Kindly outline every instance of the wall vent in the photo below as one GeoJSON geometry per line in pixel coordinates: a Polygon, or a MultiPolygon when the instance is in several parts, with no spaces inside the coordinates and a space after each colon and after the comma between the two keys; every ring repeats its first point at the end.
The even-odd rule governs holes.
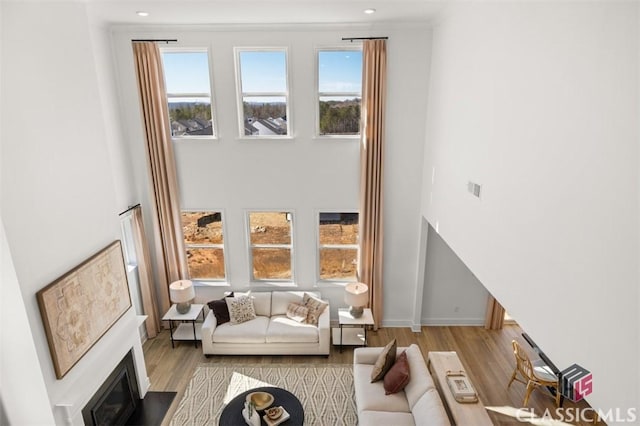
{"type": "Polygon", "coordinates": [[[469,181],[468,184],[468,192],[479,198],[480,198],[481,186],[482,185],[469,181]]]}

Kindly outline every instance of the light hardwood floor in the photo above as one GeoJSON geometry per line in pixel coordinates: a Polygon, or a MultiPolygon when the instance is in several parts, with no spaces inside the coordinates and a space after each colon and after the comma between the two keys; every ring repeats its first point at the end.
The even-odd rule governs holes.
{"type": "MultiPolygon", "coordinates": [[[[456,351],[479,395],[485,406],[499,406],[522,407],[526,385],[516,382],[506,388],[516,363],[511,348],[511,340],[516,339],[528,350],[528,345],[521,336],[522,330],[516,325],[505,325],[504,329],[499,331],[486,330],[482,327],[451,326],[447,327],[423,327],[421,333],[414,333],[408,328],[383,328],[368,333],[368,346],[382,346],[395,337],[399,346],[407,346],[416,342],[426,359],[428,351],[456,351]]],[[[315,356],[219,356],[205,357],[200,346],[196,349],[192,343],[180,342],[172,349],[168,331],[163,331],[159,336],[146,342],[143,347],[152,391],[177,391],[177,396],[162,425],[168,424],[190,380],[195,367],[200,363],[262,363],[266,364],[325,363],[353,364],[353,347],[348,347],[341,353],[333,346],[329,357],[315,356]]],[[[544,389],[534,391],[527,406],[540,416],[548,409],[554,415],[553,399],[549,393],[544,389]]],[[[516,419],[489,411],[495,425],[522,425],[516,419]]],[[[586,403],[575,404],[566,400],[562,408],[588,408],[586,403]]],[[[571,422],[575,424],[590,424],[586,423],[571,422]]],[[[532,350],[530,355],[535,358],[532,350]]]]}

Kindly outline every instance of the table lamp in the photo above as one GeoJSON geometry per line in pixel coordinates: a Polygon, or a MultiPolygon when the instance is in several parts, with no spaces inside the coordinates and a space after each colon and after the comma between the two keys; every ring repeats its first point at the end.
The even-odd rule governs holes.
{"type": "Polygon", "coordinates": [[[350,307],[349,312],[352,317],[357,318],[361,317],[364,311],[364,307],[368,304],[368,286],[363,283],[350,283],[345,286],[345,296],[344,300],[350,307]]]}
{"type": "Polygon", "coordinates": [[[170,297],[171,301],[177,305],[176,308],[179,314],[184,314],[190,311],[191,302],[195,297],[195,293],[193,285],[190,280],[180,280],[174,282],[170,284],[170,297]]]}

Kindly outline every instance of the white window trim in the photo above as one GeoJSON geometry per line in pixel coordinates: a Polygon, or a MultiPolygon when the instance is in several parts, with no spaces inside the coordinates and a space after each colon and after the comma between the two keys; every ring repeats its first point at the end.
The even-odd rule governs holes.
{"type": "Polygon", "coordinates": [[[166,47],[160,47],[161,54],[165,52],[170,53],[207,53],[208,65],[208,71],[210,93],[166,93],[167,97],[167,105],[170,98],[182,97],[205,98],[209,98],[211,110],[211,116],[213,131],[213,135],[200,135],[178,136],[171,136],[174,143],[177,142],[193,140],[215,140],[219,139],[219,130],[217,118],[217,106],[215,102],[216,98],[214,91],[213,68],[211,47],[190,47],[168,46],[166,47]]]}
{"type": "Polygon", "coordinates": [[[291,115],[292,109],[290,91],[291,93],[291,71],[288,47],[234,47],[234,57],[236,88],[236,93],[238,134],[237,139],[242,140],[286,139],[293,139],[293,121],[291,115]],[[242,92],[242,85],[240,59],[240,52],[285,52],[286,92],[242,92]],[[285,97],[287,122],[287,135],[259,135],[253,136],[244,134],[244,122],[243,99],[244,96],[251,97],[285,97]]]}
{"type": "Polygon", "coordinates": [[[194,285],[220,285],[228,282],[228,273],[229,269],[228,264],[228,251],[226,246],[227,240],[227,233],[224,209],[219,209],[203,208],[201,209],[193,208],[181,209],[180,212],[190,212],[194,213],[199,212],[216,213],[220,213],[221,217],[223,238],[223,244],[216,243],[198,244],[187,244],[184,235],[182,235],[182,243],[185,255],[189,248],[218,248],[223,250],[224,264],[224,270],[225,274],[224,278],[190,278],[194,283],[194,285]]]}
{"type": "Polygon", "coordinates": [[[321,279],[320,251],[324,248],[349,249],[356,249],[358,262],[360,258],[360,246],[359,241],[354,244],[320,244],[320,213],[354,213],[358,214],[358,226],[360,229],[360,216],[358,210],[348,209],[331,209],[322,209],[316,211],[316,222],[315,220],[316,231],[316,286],[343,286],[351,282],[357,282],[357,277],[350,279],[321,279]]]}
{"type": "Polygon", "coordinates": [[[359,133],[355,135],[320,135],[320,111],[319,106],[320,98],[324,96],[358,96],[362,99],[362,93],[352,92],[320,92],[319,87],[319,53],[323,51],[362,51],[362,44],[358,43],[341,46],[317,46],[315,49],[315,86],[314,90],[315,94],[315,103],[314,107],[315,111],[315,121],[314,139],[330,140],[331,139],[344,139],[359,140],[361,135],[359,133]]]}
{"type": "Polygon", "coordinates": [[[245,223],[246,245],[248,249],[248,273],[250,285],[255,286],[288,286],[295,287],[295,262],[295,253],[294,249],[295,245],[295,221],[296,214],[295,209],[245,209],[245,223]],[[251,244],[251,230],[250,213],[262,213],[264,212],[274,212],[272,213],[285,212],[291,214],[291,244],[251,244]],[[286,248],[290,250],[291,264],[291,279],[259,279],[254,277],[253,268],[253,248],[286,248]]]}

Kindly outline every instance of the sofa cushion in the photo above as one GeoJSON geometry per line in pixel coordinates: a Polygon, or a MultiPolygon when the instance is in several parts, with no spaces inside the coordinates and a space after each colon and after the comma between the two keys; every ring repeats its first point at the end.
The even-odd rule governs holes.
{"type": "Polygon", "coordinates": [[[378,426],[382,425],[405,426],[414,426],[415,424],[413,415],[410,413],[404,413],[380,411],[371,411],[367,410],[359,413],[358,418],[358,426],[378,426]]]}
{"type": "Polygon", "coordinates": [[[250,320],[255,319],[256,315],[252,298],[249,296],[240,296],[231,298],[231,297],[225,299],[229,309],[230,322],[233,324],[243,323],[250,320]]]}
{"type": "Polygon", "coordinates": [[[408,413],[410,410],[404,391],[389,395],[385,395],[385,392],[382,381],[371,383],[370,378],[373,367],[371,364],[354,364],[354,384],[357,408],[359,412],[366,410],[397,412],[404,412],[408,413]]]}
{"type": "Polygon", "coordinates": [[[247,295],[252,297],[254,305],[254,309],[257,316],[271,316],[271,292],[254,292],[250,291],[248,292],[235,292],[235,296],[247,295]]]}
{"type": "Polygon", "coordinates": [[[383,349],[380,353],[373,367],[370,379],[371,383],[381,380],[394,363],[396,358],[396,353],[397,343],[396,339],[392,339],[383,349]]]}
{"type": "Polygon", "coordinates": [[[226,323],[216,327],[211,340],[215,343],[265,343],[267,330],[269,323],[269,317],[257,316],[255,319],[239,324],[226,323]]]}
{"type": "Polygon", "coordinates": [[[317,326],[301,323],[286,317],[284,314],[270,317],[266,335],[266,343],[315,343],[319,341],[319,334],[317,326]]]}
{"type": "Polygon", "coordinates": [[[229,310],[226,301],[226,297],[234,297],[234,293],[232,292],[219,300],[214,300],[207,303],[208,307],[213,313],[216,319],[217,325],[223,324],[230,321],[229,310]]]}
{"type": "Polygon", "coordinates": [[[303,303],[309,310],[306,322],[309,324],[317,325],[320,316],[328,306],[329,304],[312,295],[309,293],[305,292],[303,298],[303,303]]]}
{"type": "Polygon", "coordinates": [[[272,291],[271,312],[271,316],[280,315],[285,315],[287,310],[288,305],[291,303],[303,304],[303,298],[304,292],[300,291],[272,291]]]}
{"type": "Polygon", "coordinates": [[[295,303],[289,303],[286,313],[287,318],[291,319],[299,323],[303,323],[306,319],[308,314],[308,308],[303,305],[295,303]]]}
{"type": "Polygon", "coordinates": [[[438,391],[434,388],[429,388],[414,405],[412,412],[414,420],[417,425],[427,424],[437,426],[448,426],[451,424],[441,400],[438,391]]]}
{"type": "Polygon", "coordinates": [[[433,381],[418,345],[412,343],[406,350],[407,359],[409,363],[410,372],[412,377],[419,377],[419,380],[410,380],[404,390],[406,394],[409,405],[412,409],[420,397],[429,389],[436,389],[433,381]]]}
{"type": "Polygon", "coordinates": [[[396,360],[394,364],[384,376],[383,383],[386,395],[393,394],[403,390],[410,380],[410,371],[406,351],[403,351],[399,357],[396,360]]]}

